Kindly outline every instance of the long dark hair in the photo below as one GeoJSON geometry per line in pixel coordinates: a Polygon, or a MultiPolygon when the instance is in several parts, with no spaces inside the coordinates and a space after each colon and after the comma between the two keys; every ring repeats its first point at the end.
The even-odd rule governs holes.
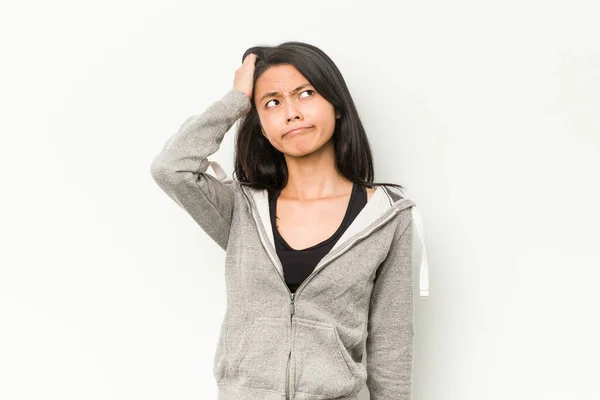
{"type": "MultiPolygon", "coordinates": [[[[337,67],[327,54],[313,45],[296,41],[292,41],[273,46],[257,46],[247,49],[242,58],[242,62],[248,54],[253,53],[257,56],[254,73],[253,88],[258,78],[270,67],[283,64],[292,65],[301,73],[323,98],[332,104],[340,116],[336,121],[332,139],[334,144],[335,166],[338,173],[351,181],[370,188],[374,185],[383,185],[394,186],[404,190],[402,185],[390,183],[375,183],[372,155],[366,133],[344,79],[337,67]]],[[[279,190],[284,188],[288,180],[287,165],[283,154],[278,150],[262,135],[256,106],[253,100],[251,109],[239,122],[236,140],[234,176],[239,183],[257,189],[279,190]]]]}

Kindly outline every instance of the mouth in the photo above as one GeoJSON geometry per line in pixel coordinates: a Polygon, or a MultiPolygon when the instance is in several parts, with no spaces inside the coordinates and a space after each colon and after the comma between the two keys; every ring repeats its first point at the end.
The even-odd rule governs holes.
{"type": "Polygon", "coordinates": [[[303,132],[307,130],[313,128],[311,127],[300,127],[291,130],[284,134],[284,136],[290,136],[298,133],[303,132]]]}

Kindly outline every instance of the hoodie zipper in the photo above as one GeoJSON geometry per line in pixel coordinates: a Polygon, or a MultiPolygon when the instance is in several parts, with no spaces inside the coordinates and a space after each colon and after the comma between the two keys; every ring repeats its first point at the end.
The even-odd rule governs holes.
{"type": "Polygon", "coordinates": [[[323,269],[323,267],[350,249],[354,243],[368,235],[394,217],[400,210],[396,209],[388,217],[348,244],[344,248],[328,258],[321,259],[322,265],[319,262],[312,273],[305,279],[294,293],[291,292],[284,279],[277,268],[277,263],[270,251],[261,232],[260,223],[256,216],[255,211],[251,201],[243,188],[241,188],[251,210],[251,214],[258,231],[259,238],[272,262],[273,267],[281,280],[290,297],[290,350],[288,354],[288,358],[286,370],[286,400],[289,400],[291,391],[290,367],[292,351],[291,343],[293,339],[291,334],[293,327],[293,317],[295,313],[295,305],[296,297],[299,292],[316,273],[323,269]]]}
{"type": "MultiPolygon", "coordinates": [[[[291,353],[291,345],[292,335],[290,335],[290,351],[288,355],[287,367],[286,370],[286,400],[290,399],[290,381],[291,383],[290,375],[291,369],[290,371],[291,353]]],[[[292,332],[293,326],[293,316],[295,311],[295,307],[294,302],[295,293],[291,293],[290,314],[290,332],[292,332]]]]}

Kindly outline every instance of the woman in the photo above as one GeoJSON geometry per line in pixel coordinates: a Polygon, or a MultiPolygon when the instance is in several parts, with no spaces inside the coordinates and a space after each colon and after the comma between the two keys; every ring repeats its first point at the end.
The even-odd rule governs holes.
{"type": "MultiPolygon", "coordinates": [[[[415,203],[402,195],[402,185],[373,183],[373,164],[367,137],[343,77],[331,59],[317,47],[299,42],[288,42],[272,47],[252,47],[243,54],[241,67],[235,71],[233,88],[199,115],[188,118],[152,162],[152,177],[200,226],[226,253],[227,312],[222,324],[214,362],[214,376],[219,388],[219,400],[267,399],[356,399],[366,383],[372,400],[410,399],[412,388],[413,334],[412,233],[415,203]],[[239,120],[235,151],[235,180],[228,180],[219,165],[208,160],[234,123],[239,120]],[[217,179],[207,173],[209,164],[216,171],[217,179]],[[367,367],[361,363],[366,344],[367,367]]],[[[427,267],[425,257],[421,266],[421,295],[428,295],[427,267]]]]}

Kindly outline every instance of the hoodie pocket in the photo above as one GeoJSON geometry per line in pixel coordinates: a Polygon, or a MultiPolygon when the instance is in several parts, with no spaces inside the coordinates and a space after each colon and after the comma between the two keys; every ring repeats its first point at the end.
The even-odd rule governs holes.
{"type": "Polygon", "coordinates": [[[357,384],[357,380],[366,380],[366,372],[361,372],[342,343],[335,327],[328,323],[299,318],[295,318],[295,333],[294,342],[295,364],[295,391],[330,398],[334,398],[354,394],[357,384]]]}
{"type": "Polygon", "coordinates": [[[283,392],[285,391],[285,377],[289,348],[289,340],[290,320],[286,318],[257,317],[243,336],[240,343],[239,350],[232,360],[232,368],[236,371],[232,383],[239,385],[260,389],[283,392]]]}

